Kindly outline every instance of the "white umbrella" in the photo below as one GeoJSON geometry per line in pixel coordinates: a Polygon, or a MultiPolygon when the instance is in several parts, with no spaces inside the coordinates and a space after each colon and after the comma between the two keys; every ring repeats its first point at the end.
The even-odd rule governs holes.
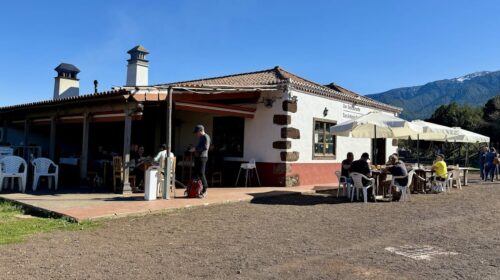
{"type": "Polygon", "coordinates": [[[457,130],[449,127],[421,120],[413,120],[412,123],[421,127],[423,132],[415,134],[408,136],[413,140],[417,140],[417,163],[420,167],[419,156],[419,140],[434,141],[443,141],[441,142],[447,141],[449,137],[456,136],[457,134],[457,130]]]}
{"type": "MultiPolygon", "coordinates": [[[[403,119],[387,114],[379,112],[372,112],[357,118],[341,123],[330,128],[330,132],[335,135],[340,136],[359,138],[370,138],[374,139],[381,138],[397,138],[417,134],[423,131],[421,127],[403,119]]],[[[373,155],[375,160],[377,155],[373,155]]]]}
{"type": "Polygon", "coordinates": [[[338,136],[342,136],[358,138],[392,138],[407,137],[422,132],[422,128],[405,120],[394,116],[379,112],[371,112],[358,118],[337,124],[330,129],[331,133],[338,136]]]}
{"type": "Polygon", "coordinates": [[[488,143],[490,142],[490,138],[486,136],[466,130],[459,127],[454,127],[453,129],[457,130],[457,135],[449,138],[449,141],[457,142],[462,143],[467,143],[466,150],[466,165],[468,165],[468,161],[469,147],[468,143],[488,143]]]}
{"type": "Polygon", "coordinates": [[[447,139],[450,141],[465,143],[488,143],[490,142],[490,138],[486,136],[466,130],[459,127],[452,128],[456,131],[456,135],[447,139]]]}
{"type": "Polygon", "coordinates": [[[458,135],[458,131],[456,129],[449,127],[421,120],[413,120],[412,123],[421,127],[423,132],[416,134],[410,135],[410,138],[413,140],[440,141],[448,141],[450,137],[458,135]]]}

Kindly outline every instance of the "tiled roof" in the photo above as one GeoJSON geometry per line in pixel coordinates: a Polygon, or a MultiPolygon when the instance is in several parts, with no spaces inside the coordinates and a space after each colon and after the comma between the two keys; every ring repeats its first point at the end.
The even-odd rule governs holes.
{"type": "MultiPolygon", "coordinates": [[[[219,86],[250,87],[258,88],[263,86],[280,85],[286,85],[292,88],[311,94],[344,101],[388,111],[399,113],[403,109],[379,102],[348,90],[335,84],[324,86],[305,79],[289,72],[277,66],[271,69],[259,71],[209,78],[156,85],[156,86],[167,87],[171,86],[176,87],[190,87],[197,88],[219,86]]],[[[48,100],[4,107],[0,107],[0,113],[12,110],[29,108],[37,106],[54,105],[60,105],[101,98],[106,97],[130,94],[130,91],[126,89],[121,89],[105,92],[78,96],[55,100],[48,100]]]]}
{"type": "Polygon", "coordinates": [[[332,84],[324,86],[305,79],[276,66],[275,68],[260,71],[244,73],[218,77],[194,80],[162,84],[159,86],[194,87],[204,87],[217,85],[238,86],[257,86],[283,84],[289,84],[296,89],[313,94],[355,103],[359,105],[363,105],[393,112],[401,112],[401,108],[395,107],[369,98],[358,94],[337,85],[332,84]]]}
{"type": "Polygon", "coordinates": [[[131,93],[127,90],[122,89],[118,90],[114,90],[105,92],[89,94],[58,99],[53,99],[34,102],[22,104],[18,104],[10,106],[0,107],[0,114],[11,110],[22,109],[38,106],[51,105],[59,105],[63,104],[74,103],[86,100],[96,99],[100,99],[104,97],[111,97],[129,94],[131,93]]]}

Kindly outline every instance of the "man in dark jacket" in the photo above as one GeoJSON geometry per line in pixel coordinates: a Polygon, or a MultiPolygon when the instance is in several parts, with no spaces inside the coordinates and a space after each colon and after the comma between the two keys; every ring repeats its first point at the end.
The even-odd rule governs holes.
{"type": "Polygon", "coordinates": [[[371,170],[370,170],[368,162],[369,158],[369,154],[367,153],[363,153],[360,159],[352,162],[350,169],[351,174],[353,172],[360,173],[368,177],[371,177],[371,170]]]}
{"type": "Polygon", "coordinates": [[[194,132],[199,139],[197,146],[193,149],[195,157],[194,175],[198,177],[198,179],[202,180],[203,188],[200,198],[205,197],[207,193],[208,183],[205,174],[206,164],[208,160],[208,153],[211,141],[210,136],[205,133],[204,125],[197,125],[194,129],[193,134],[194,132]]]}
{"type": "MultiPolygon", "coordinates": [[[[353,172],[362,174],[368,177],[369,177],[373,176],[368,163],[369,158],[369,154],[367,153],[363,153],[360,159],[352,162],[350,170],[350,173],[354,173],[353,172]]],[[[373,185],[372,188],[368,189],[368,196],[370,200],[374,200],[375,199],[373,195],[373,185]]],[[[365,186],[369,186],[373,182],[363,178],[363,185],[365,186]]]]}

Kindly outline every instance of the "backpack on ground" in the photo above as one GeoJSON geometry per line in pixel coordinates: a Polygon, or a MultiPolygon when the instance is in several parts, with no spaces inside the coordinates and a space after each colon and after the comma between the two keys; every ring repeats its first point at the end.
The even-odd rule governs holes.
{"type": "Polygon", "coordinates": [[[190,180],[187,186],[186,192],[185,192],[187,197],[190,198],[198,198],[201,193],[203,189],[203,185],[201,180],[193,179],[191,180],[190,180]]]}

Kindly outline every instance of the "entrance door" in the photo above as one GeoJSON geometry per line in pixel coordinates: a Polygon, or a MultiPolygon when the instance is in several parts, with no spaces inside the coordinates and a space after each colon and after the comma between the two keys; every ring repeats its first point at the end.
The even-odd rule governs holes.
{"type": "Polygon", "coordinates": [[[383,139],[380,138],[376,139],[372,139],[372,163],[375,164],[384,164],[386,159],[385,160],[386,152],[386,139],[383,139]]]}

